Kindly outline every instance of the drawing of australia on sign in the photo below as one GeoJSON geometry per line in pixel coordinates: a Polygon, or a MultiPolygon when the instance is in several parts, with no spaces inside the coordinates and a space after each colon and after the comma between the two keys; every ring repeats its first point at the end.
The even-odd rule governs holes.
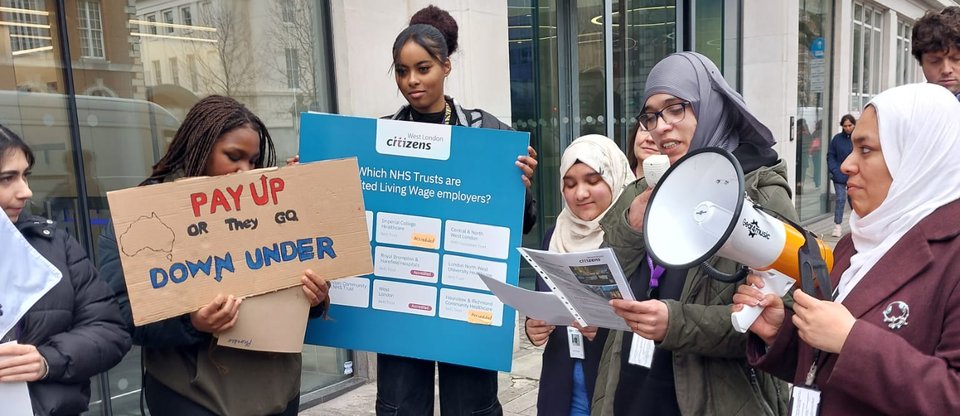
{"type": "Polygon", "coordinates": [[[175,239],[175,235],[172,229],[161,221],[155,212],[148,216],[142,216],[133,222],[119,237],[119,244],[123,253],[131,258],[146,250],[150,250],[154,252],[164,253],[167,260],[172,260],[172,252],[175,239]]]}

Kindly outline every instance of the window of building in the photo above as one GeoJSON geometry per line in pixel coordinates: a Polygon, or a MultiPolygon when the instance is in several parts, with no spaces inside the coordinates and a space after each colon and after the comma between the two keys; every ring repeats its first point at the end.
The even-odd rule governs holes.
{"type": "Polygon", "coordinates": [[[152,64],[154,76],[154,84],[159,85],[163,83],[162,76],[161,68],[161,64],[159,60],[153,60],[152,64]]]}
{"type": "Polygon", "coordinates": [[[192,14],[190,6],[185,6],[180,8],[181,22],[184,25],[192,25],[193,23],[192,18],[192,14]]]}
{"type": "Polygon", "coordinates": [[[173,85],[180,85],[179,73],[178,68],[178,62],[176,57],[172,57],[168,59],[171,72],[173,85]]]}
{"type": "Polygon", "coordinates": [[[173,33],[174,29],[173,24],[175,23],[173,10],[168,9],[162,12],[163,18],[163,22],[168,26],[165,26],[165,33],[173,33]]]}
{"type": "Polygon", "coordinates": [[[280,0],[281,12],[282,17],[282,21],[286,23],[291,23],[295,22],[296,16],[296,8],[293,0],[280,0]]]}
{"type": "Polygon", "coordinates": [[[918,65],[911,52],[912,44],[912,25],[898,20],[897,37],[896,68],[896,85],[900,85],[917,82],[917,69],[918,65]]]}
{"type": "Polygon", "coordinates": [[[882,41],[882,33],[883,27],[881,10],[874,6],[859,2],[854,3],[852,47],[853,56],[850,110],[858,113],[869,101],[872,97],[880,92],[882,41]]]}
{"type": "Polygon", "coordinates": [[[4,28],[9,28],[9,35],[11,50],[15,56],[36,51],[52,49],[52,44],[48,19],[48,14],[43,0],[5,0],[0,3],[8,9],[0,12],[0,21],[9,22],[4,28]]]}
{"type": "Polygon", "coordinates": [[[78,28],[80,32],[81,48],[81,56],[85,58],[105,58],[103,32],[100,9],[100,3],[96,0],[81,0],[77,2],[79,10],[78,12],[79,22],[78,28]]]}
{"type": "Polygon", "coordinates": [[[300,78],[299,69],[298,51],[293,48],[285,48],[287,88],[299,88],[299,80],[300,78]]]}
{"type": "Polygon", "coordinates": [[[155,14],[151,14],[146,17],[146,21],[150,23],[147,29],[148,33],[156,35],[158,33],[157,30],[156,21],[157,23],[157,18],[155,14]]]}

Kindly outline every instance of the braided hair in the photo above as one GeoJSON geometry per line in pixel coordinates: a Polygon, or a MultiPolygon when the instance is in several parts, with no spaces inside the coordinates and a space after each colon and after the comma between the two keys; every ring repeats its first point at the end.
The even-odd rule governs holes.
{"type": "Polygon", "coordinates": [[[249,127],[258,133],[260,155],[255,164],[256,168],[276,165],[276,155],[272,139],[265,125],[260,118],[235,99],[218,95],[212,95],[198,101],[190,110],[175,135],[166,154],[154,165],[152,175],[140,185],[161,182],[169,175],[180,171],[186,177],[203,176],[214,146],[220,137],[231,130],[242,127],[249,127]]]}

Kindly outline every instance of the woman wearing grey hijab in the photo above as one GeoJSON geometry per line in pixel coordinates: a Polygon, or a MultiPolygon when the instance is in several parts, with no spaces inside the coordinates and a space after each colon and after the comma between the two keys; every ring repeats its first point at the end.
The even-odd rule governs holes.
{"type": "MultiPolygon", "coordinates": [[[[629,185],[601,223],[605,244],[614,249],[633,290],[636,301],[614,300],[614,309],[632,329],[634,333],[611,331],[605,346],[593,402],[593,415],[778,415],[787,413],[788,390],[786,384],[747,366],[744,349],[747,335],[734,331],[731,322],[732,297],[737,285],[711,279],[697,267],[686,269],[667,269],[657,264],[646,254],[642,220],[651,192],[645,180],[641,179],[629,185]],[[640,348],[644,343],[653,344],[652,357],[641,357],[640,348]]],[[[770,131],[749,112],[741,96],[728,85],[715,65],[707,58],[697,53],[683,52],[667,56],[653,68],[647,79],[643,112],[638,117],[639,128],[649,131],[660,150],[673,164],[690,151],[707,147],[718,147],[732,152],[743,167],[747,195],[755,202],[791,219],[796,219],[786,175],[786,167],[772,148],[775,142],[770,131]]],[[[705,261],[721,271],[731,273],[741,266],[724,258],[714,257],[705,261]]],[[[677,244],[684,244],[683,235],[674,235],[677,244]]]]}

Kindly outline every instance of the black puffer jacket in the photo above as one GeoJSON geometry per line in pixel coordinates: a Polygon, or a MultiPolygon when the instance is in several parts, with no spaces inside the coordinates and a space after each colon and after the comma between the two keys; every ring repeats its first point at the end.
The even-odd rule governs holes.
{"type": "Polygon", "coordinates": [[[62,230],[57,230],[53,221],[38,217],[21,217],[16,226],[28,242],[41,254],[62,272],[63,278],[30,309],[20,321],[20,343],[34,345],[50,366],[46,379],[28,384],[35,415],[77,415],[87,410],[90,394],[90,377],[114,367],[131,348],[131,340],[122,323],[119,308],[112,291],[99,277],[93,264],[79,243],[62,230]]]}

